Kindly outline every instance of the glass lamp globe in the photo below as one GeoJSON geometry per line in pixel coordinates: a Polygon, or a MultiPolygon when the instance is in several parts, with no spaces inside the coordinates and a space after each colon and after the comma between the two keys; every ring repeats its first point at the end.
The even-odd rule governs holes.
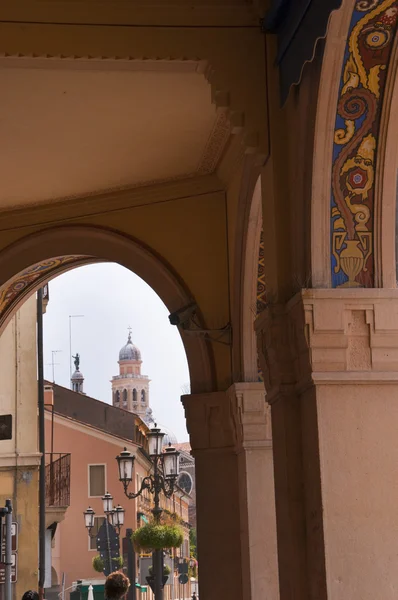
{"type": "Polygon", "coordinates": [[[173,447],[170,445],[165,451],[163,455],[164,467],[164,473],[166,478],[169,479],[176,478],[179,474],[179,457],[178,459],[180,453],[173,447]]]}
{"type": "Polygon", "coordinates": [[[118,463],[119,475],[119,480],[124,483],[131,483],[133,476],[133,468],[134,464],[135,456],[125,448],[116,458],[118,463]]]}
{"type": "Polygon", "coordinates": [[[105,514],[109,514],[112,512],[113,508],[113,499],[112,495],[108,492],[106,492],[106,494],[102,497],[103,505],[103,509],[105,514]]]}
{"type": "Polygon", "coordinates": [[[95,513],[93,509],[89,506],[84,512],[85,526],[88,530],[91,530],[94,525],[94,519],[95,513]]]}
{"type": "Polygon", "coordinates": [[[165,434],[158,428],[155,423],[155,427],[151,429],[147,435],[149,447],[149,452],[150,456],[159,456],[162,452],[163,439],[165,434]]]}
{"type": "Polygon", "coordinates": [[[124,510],[120,504],[116,506],[112,514],[113,525],[116,527],[120,528],[124,525],[124,521],[125,509],[124,510]]]}

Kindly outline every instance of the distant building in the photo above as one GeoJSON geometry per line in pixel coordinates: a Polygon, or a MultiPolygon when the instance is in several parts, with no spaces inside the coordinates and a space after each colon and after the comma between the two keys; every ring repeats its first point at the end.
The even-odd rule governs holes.
{"type": "MultiPolygon", "coordinates": [[[[85,395],[83,391],[84,377],[80,370],[80,356],[75,356],[75,371],[71,377],[71,390],[49,382],[45,382],[46,426],[46,447],[52,449],[53,461],[60,461],[70,456],[70,509],[62,514],[63,522],[53,529],[52,554],[52,586],[45,596],[50,600],[52,593],[55,600],[63,575],[68,588],[77,579],[97,579],[102,577],[92,569],[92,560],[96,553],[96,534],[104,518],[101,496],[108,491],[114,496],[114,505],[120,503],[125,509],[125,525],[120,536],[125,534],[125,527],[135,529],[150,520],[154,497],[147,490],[138,499],[128,500],[124,495],[122,485],[119,480],[116,456],[125,447],[136,456],[133,479],[130,491],[136,492],[140,489],[143,479],[150,473],[151,463],[146,453],[147,443],[146,434],[154,423],[152,412],[149,406],[149,378],[141,373],[141,353],[133,343],[129,332],[127,343],[119,352],[120,374],[112,378],[113,406],[85,395]],[[84,525],[83,511],[90,505],[96,514],[91,540],[84,525]]],[[[194,472],[193,459],[183,446],[176,444],[176,438],[172,431],[161,428],[165,432],[164,445],[172,444],[181,447],[180,463],[183,468],[176,491],[170,499],[161,495],[161,508],[179,515],[184,534],[184,543],[173,555],[179,558],[190,559],[189,533],[192,517],[189,508],[194,488],[194,472]]],[[[167,590],[165,600],[170,596],[167,590]]]]}
{"type": "Polygon", "coordinates": [[[191,447],[189,442],[181,443],[174,444],[174,446],[180,453],[179,461],[180,473],[178,480],[178,487],[186,493],[189,498],[189,515],[188,519],[189,523],[192,527],[196,527],[196,493],[195,470],[195,461],[191,453],[191,447]]]}
{"type": "MultiPolygon", "coordinates": [[[[57,593],[64,574],[67,588],[78,579],[94,578],[102,577],[92,569],[92,558],[97,555],[95,535],[104,518],[103,507],[101,498],[108,490],[114,497],[114,505],[119,503],[126,509],[125,518],[126,526],[135,529],[137,525],[137,501],[127,499],[124,495],[122,485],[119,480],[116,456],[125,447],[136,456],[134,478],[131,487],[136,492],[136,482],[147,475],[152,465],[142,449],[146,447],[145,434],[148,428],[138,416],[55,384],[46,381],[45,385],[46,421],[46,449],[52,448],[54,462],[59,464],[63,457],[70,455],[70,505],[63,520],[53,533],[52,552],[52,591],[57,593]],[[83,512],[90,505],[96,513],[92,539],[90,539],[84,524],[83,512]]],[[[47,592],[45,598],[50,598],[52,594],[47,592]]]]}
{"type": "Polygon", "coordinates": [[[150,379],[145,375],[141,374],[141,365],[142,363],[140,350],[133,344],[131,336],[131,331],[129,331],[127,342],[121,349],[119,353],[119,374],[112,377],[112,402],[113,406],[132,412],[144,419],[149,405],[149,387],[150,379]]]}

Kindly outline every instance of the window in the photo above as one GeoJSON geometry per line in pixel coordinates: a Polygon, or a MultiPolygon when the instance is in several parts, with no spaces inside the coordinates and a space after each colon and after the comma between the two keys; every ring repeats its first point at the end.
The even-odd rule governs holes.
{"type": "Polygon", "coordinates": [[[120,392],[118,391],[116,391],[114,395],[114,403],[117,408],[120,404],[120,392]]]}
{"type": "Polygon", "coordinates": [[[192,478],[188,473],[184,471],[180,473],[178,480],[178,485],[185,493],[190,494],[192,490],[193,486],[193,482],[192,478]]]}
{"type": "Polygon", "coordinates": [[[89,541],[89,550],[96,550],[97,548],[97,537],[99,530],[102,525],[104,521],[104,516],[95,516],[94,519],[94,524],[92,529],[91,530],[89,541]]]}
{"type": "Polygon", "coordinates": [[[105,495],[105,465],[89,465],[89,497],[99,497],[105,495]]]}
{"type": "Polygon", "coordinates": [[[137,390],[135,389],[133,389],[133,402],[137,402],[137,390]]]}
{"type": "Polygon", "coordinates": [[[127,389],[124,389],[123,392],[123,407],[126,408],[127,406],[127,395],[128,397],[127,389]]]}
{"type": "Polygon", "coordinates": [[[141,393],[141,400],[144,404],[145,402],[145,398],[146,400],[145,395],[146,397],[145,393],[145,390],[142,390],[141,393]]]}

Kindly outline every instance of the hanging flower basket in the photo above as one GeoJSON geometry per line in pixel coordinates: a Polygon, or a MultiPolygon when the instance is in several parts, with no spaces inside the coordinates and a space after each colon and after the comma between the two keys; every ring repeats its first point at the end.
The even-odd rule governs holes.
{"type": "Polygon", "coordinates": [[[183,541],[183,531],[178,525],[162,524],[158,524],[153,522],[145,525],[135,530],[132,537],[136,550],[159,550],[167,548],[176,548],[180,547],[183,541]]]}
{"type": "Polygon", "coordinates": [[[103,573],[104,567],[104,562],[100,555],[96,555],[98,556],[93,557],[92,561],[92,565],[95,571],[99,573],[103,573]]]}

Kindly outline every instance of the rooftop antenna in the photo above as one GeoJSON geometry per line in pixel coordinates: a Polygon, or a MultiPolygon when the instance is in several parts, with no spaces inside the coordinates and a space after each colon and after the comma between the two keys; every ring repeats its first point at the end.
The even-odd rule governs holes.
{"type": "Polygon", "coordinates": [[[59,350],[52,350],[52,359],[51,363],[46,363],[46,365],[50,366],[51,364],[52,368],[52,378],[54,384],[55,382],[55,366],[60,364],[61,363],[56,363],[54,360],[56,353],[63,352],[59,350]]]}

